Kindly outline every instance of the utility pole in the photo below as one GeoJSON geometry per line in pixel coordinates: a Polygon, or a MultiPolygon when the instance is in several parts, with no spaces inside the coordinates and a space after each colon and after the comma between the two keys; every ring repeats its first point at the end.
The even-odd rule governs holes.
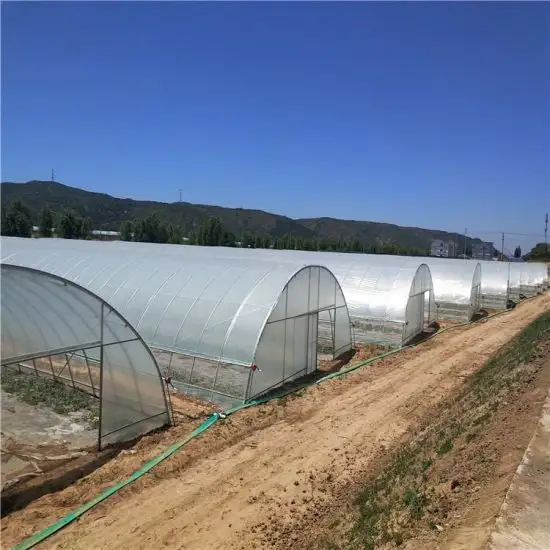
{"type": "Polygon", "coordinates": [[[465,228],[464,244],[464,248],[463,253],[464,259],[466,259],[467,241],[467,228],[465,228]]]}
{"type": "Polygon", "coordinates": [[[505,235],[503,231],[501,238],[501,261],[503,261],[504,253],[504,243],[505,235]]]}
{"type": "Polygon", "coordinates": [[[548,225],[548,213],[546,213],[545,218],[545,229],[544,233],[545,237],[545,253],[549,252],[548,251],[547,239],[548,225]]]}
{"type": "Polygon", "coordinates": [[[52,167],[51,174],[51,182],[53,183],[55,180],[55,172],[53,168],[52,167]]]}
{"type": "Polygon", "coordinates": [[[181,204],[182,200],[182,189],[179,189],[179,201],[181,204]]]}

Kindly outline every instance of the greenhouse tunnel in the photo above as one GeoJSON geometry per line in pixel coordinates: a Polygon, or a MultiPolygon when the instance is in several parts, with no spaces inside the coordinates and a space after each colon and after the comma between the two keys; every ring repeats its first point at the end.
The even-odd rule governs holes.
{"type": "MultiPolygon", "coordinates": [[[[283,250],[245,249],[239,250],[225,249],[218,252],[228,256],[246,258],[268,258],[275,259],[280,263],[300,264],[305,263],[314,263],[325,266],[334,274],[342,289],[349,311],[355,343],[381,343],[392,346],[402,346],[411,341],[437,322],[437,310],[434,297],[433,284],[429,267],[415,258],[392,256],[283,250]]],[[[190,251],[186,254],[203,254],[199,247],[184,247],[190,251]]]]}
{"type": "MultiPolygon", "coordinates": [[[[397,346],[407,343],[437,321],[437,311],[429,269],[416,258],[393,256],[304,251],[216,247],[216,255],[219,259],[247,261],[269,261],[297,266],[308,264],[316,264],[324,266],[334,274],[342,289],[349,311],[355,343],[381,343],[397,346]],[[424,305],[423,310],[419,305],[421,301],[424,305]]],[[[208,259],[213,253],[208,247],[159,245],[164,254],[177,258],[208,259]]],[[[133,249],[136,243],[112,243],[111,248],[121,250],[133,249]]]]}
{"type": "Polygon", "coordinates": [[[543,264],[532,262],[523,262],[525,267],[522,273],[523,277],[521,282],[522,294],[528,297],[534,296],[541,293],[545,290],[542,266],[547,267],[543,264]]]}
{"type": "Polygon", "coordinates": [[[93,293],[72,282],[55,275],[31,268],[1,263],[1,369],[15,369],[22,373],[51,378],[97,397],[99,401],[98,446],[100,450],[107,445],[132,440],[155,429],[171,424],[171,412],[163,381],[156,361],[149,349],[127,320],[114,308],[93,293]]]}
{"type": "Polygon", "coordinates": [[[474,316],[481,309],[481,298],[482,268],[479,262],[470,260],[439,258],[421,258],[429,266],[433,282],[435,299],[437,306],[438,318],[466,322],[471,321],[474,316]]]}
{"type": "Polygon", "coordinates": [[[523,261],[519,262],[509,262],[510,268],[510,276],[511,296],[514,301],[519,302],[521,298],[525,298],[535,296],[539,291],[537,284],[537,268],[532,264],[523,261]]]}
{"type": "MultiPolygon", "coordinates": [[[[218,250],[210,248],[197,255],[168,253],[167,247],[148,243],[90,243],[86,241],[64,241],[53,239],[18,239],[3,237],[2,242],[3,262],[37,268],[69,279],[100,296],[129,319],[155,355],[162,372],[171,376],[175,386],[190,395],[225,405],[245,402],[285,383],[316,371],[318,356],[336,358],[352,350],[349,313],[342,290],[330,270],[322,266],[279,263],[258,258],[242,259],[221,257],[218,250]]],[[[200,248],[178,245],[174,249],[200,248]]]]}
{"type": "Polygon", "coordinates": [[[517,281],[511,280],[510,271],[510,262],[488,261],[481,261],[482,270],[481,293],[481,307],[489,309],[506,309],[515,301],[519,301],[519,277],[517,281]]]}
{"type": "Polygon", "coordinates": [[[533,265],[536,265],[538,270],[538,277],[540,281],[541,287],[541,293],[548,289],[549,267],[545,263],[537,262],[533,265]]]}

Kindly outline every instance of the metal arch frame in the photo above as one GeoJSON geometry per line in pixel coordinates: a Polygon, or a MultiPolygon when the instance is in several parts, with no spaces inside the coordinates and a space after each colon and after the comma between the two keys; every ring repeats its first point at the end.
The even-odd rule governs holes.
{"type": "MultiPolygon", "coordinates": [[[[98,439],[98,449],[101,449],[101,439],[103,435],[110,435],[101,433],[101,424],[103,389],[103,347],[135,341],[140,342],[155,367],[163,397],[166,411],[171,425],[173,424],[173,414],[170,402],[158,364],[151,350],[139,333],[124,315],[102,298],[93,292],[72,281],[61,276],[32,267],[22,266],[6,263],[0,261],[1,272],[7,270],[31,273],[43,278],[53,280],[66,286],[71,287],[86,295],[91,297],[100,304],[100,341],[84,343],[78,349],[90,349],[96,347],[100,347],[100,380],[99,397],[100,401],[98,439]],[[135,335],[135,339],[127,339],[115,342],[103,343],[104,331],[105,307],[109,311],[113,311],[123,322],[128,329],[135,335]]],[[[23,360],[31,360],[62,353],[75,351],[75,346],[68,346],[62,348],[14,357],[2,362],[2,365],[11,364],[23,360]]]]}
{"type": "MultiPolygon", "coordinates": [[[[407,342],[404,341],[405,333],[405,328],[409,325],[409,320],[406,314],[408,309],[410,298],[420,295],[424,296],[426,292],[430,292],[430,298],[433,297],[435,303],[435,296],[433,284],[433,280],[430,268],[428,264],[422,262],[417,267],[411,280],[409,290],[407,297],[407,303],[405,307],[405,321],[402,328],[401,345],[402,346],[420,334],[425,329],[423,324],[421,332],[410,336],[407,342]],[[430,288],[421,292],[411,295],[413,284],[419,274],[420,270],[425,268],[425,269],[429,277],[430,288]]],[[[424,316],[424,303],[422,306],[423,318],[424,316]]],[[[399,272],[401,272],[403,268],[400,268],[399,272]]],[[[430,308],[428,313],[431,313],[430,308]]],[[[437,312],[437,306],[436,308],[436,314],[437,312]]]]}
{"type": "Polygon", "coordinates": [[[480,308],[482,293],[482,267],[481,262],[476,260],[468,261],[444,258],[438,258],[437,260],[428,262],[433,280],[436,273],[435,278],[440,282],[447,279],[450,273],[457,284],[453,286],[452,292],[442,284],[441,292],[437,293],[437,285],[434,284],[434,291],[437,310],[440,318],[447,319],[470,321],[475,314],[480,308]],[[462,316],[458,313],[449,313],[449,309],[453,312],[462,312],[462,316]],[[464,276],[456,277],[457,273],[464,276]]]}
{"type": "Polygon", "coordinates": [[[469,301],[470,299],[469,308],[471,310],[469,313],[470,320],[481,308],[482,290],[483,270],[481,262],[477,261],[472,273],[470,294],[469,301]],[[472,303],[472,295],[477,287],[477,304],[472,303]],[[477,285],[475,280],[478,273],[479,275],[479,279],[477,285]]]}
{"type": "MultiPolygon", "coordinates": [[[[346,299],[338,279],[330,269],[325,266],[314,264],[300,266],[290,275],[268,312],[263,322],[254,346],[253,362],[255,362],[259,344],[271,316],[273,312],[278,305],[289,285],[301,272],[315,268],[319,268],[320,272],[325,271],[331,276],[335,283],[335,302],[338,289],[343,299],[344,305],[342,306],[327,307],[315,310],[318,312],[333,309],[338,309],[344,307],[346,311],[348,319],[348,328],[350,345],[353,346],[353,341],[351,327],[351,320],[346,299]]],[[[249,378],[246,390],[245,402],[248,398],[251,382],[252,368],[249,371],[249,378]]],[[[319,279],[319,288],[320,286],[320,277],[319,279]]],[[[294,315],[292,318],[298,317],[294,315]]],[[[285,320],[290,318],[285,317],[285,320]]],[[[286,315],[286,306],[285,313],[286,315]]],[[[309,299],[308,304],[309,307],[309,299]]]]}

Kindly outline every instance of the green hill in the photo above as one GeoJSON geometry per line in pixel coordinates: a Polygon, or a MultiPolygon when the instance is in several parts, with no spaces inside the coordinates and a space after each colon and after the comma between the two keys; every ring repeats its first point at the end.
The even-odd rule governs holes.
{"type": "Polygon", "coordinates": [[[164,222],[179,225],[185,234],[197,229],[201,222],[212,216],[218,217],[225,228],[237,235],[247,234],[277,237],[290,233],[303,238],[323,237],[332,240],[343,239],[357,239],[365,245],[384,244],[393,244],[404,247],[429,248],[432,239],[453,240],[462,244],[464,236],[454,233],[374,222],[345,220],[331,218],[293,219],[266,211],[193,204],[184,202],[168,203],[117,198],[106,194],[87,191],[55,182],[31,181],[24,183],[5,182],[1,184],[2,203],[4,208],[16,199],[23,201],[30,209],[36,224],[40,210],[45,206],[55,211],[61,211],[66,208],[72,209],[82,216],[91,217],[95,229],[119,230],[121,223],[126,220],[132,221],[146,217],[154,212],[158,213],[164,222]]]}

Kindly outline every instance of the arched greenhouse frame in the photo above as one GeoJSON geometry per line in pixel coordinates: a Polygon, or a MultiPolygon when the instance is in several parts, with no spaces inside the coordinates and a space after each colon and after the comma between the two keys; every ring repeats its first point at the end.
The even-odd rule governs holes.
{"type": "Polygon", "coordinates": [[[190,395],[224,405],[245,402],[316,370],[319,353],[324,358],[341,357],[352,349],[350,320],[345,298],[337,280],[330,270],[320,265],[295,265],[257,259],[243,260],[219,258],[215,249],[210,249],[211,256],[167,254],[154,244],[134,243],[130,246],[82,241],[40,240],[2,238],[3,262],[39,268],[71,280],[103,298],[109,304],[123,313],[153,352],[163,374],[171,376],[175,386],[190,395]]]}
{"type": "Polygon", "coordinates": [[[468,260],[441,258],[435,259],[424,259],[430,269],[433,282],[435,299],[438,310],[438,318],[467,322],[472,320],[474,316],[481,309],[482,281],[482,268],[479,262],[468,260]]]}
{"type": "Polygon", "coordinates": [[[106,445],[132,440],[155,429],[171,424],[171,407],[157,363],[148,347],[134,328],[117,310],[98,296],[73,282],[53,274],[27,267],[1,263],[1,367],[53,379],[88,393],[99,399],[98,449],[102,450],[106,445]]]}
{"type": "Polygon", "coordinates": [[[314,262],[327,267],[334,274],[342,289],[346,300],[352,325],[353,340],[356,344],[379,343],[391,346],[403,346],[416,338],[437,322],[437,310],[434,297],[433,284],[429,267],[416,259],[407,257],[327,252],[317,252],[282,250],[242,250],[235,253],[227,249],[223,253],[230,255],[239,254],[240,257],[275,258],[280,262],[295,264],[314,262]]]}

